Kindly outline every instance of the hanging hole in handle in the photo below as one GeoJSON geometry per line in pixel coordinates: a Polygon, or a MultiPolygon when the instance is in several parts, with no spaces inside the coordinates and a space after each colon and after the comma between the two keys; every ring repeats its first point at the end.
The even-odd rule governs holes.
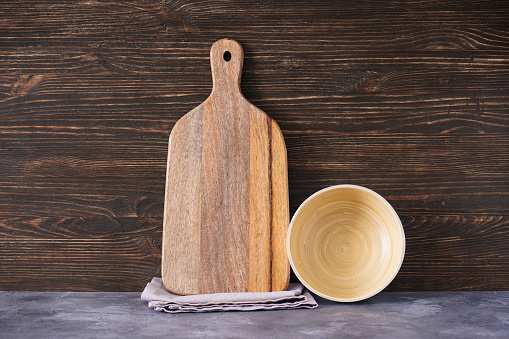
{"type": "Polygon", "coordinates": [[[231,59],[231,53],[229,51],[225,51],[223,55],[223,59],[227,62],[229,62],[231,59]]]}

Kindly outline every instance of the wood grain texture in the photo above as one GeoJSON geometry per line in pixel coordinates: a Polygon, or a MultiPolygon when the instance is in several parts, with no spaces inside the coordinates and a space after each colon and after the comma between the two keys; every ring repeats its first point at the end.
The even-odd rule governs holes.
{"type": "Polygon", "coordinates": [[[168,136],[178,119],[208,98],[212,84],[208,59],[211,43],[226,36],[243,43],[246,61],[242,77],[242,90],[248,100],[271,116],[281,127],[287,147],[291,215],[309,195],[327,186],[345,183],[363,185],[385,196],[401,217],[407,237],[406,257],[400,272],[388,289],[395,290],[509,290],[509,5],[502,1],[487,0],[461,1],[268,1],[73,1],[2,1],[0,14],[0,290],[68,290],[141,291],[148,280],[160,273],[168,136]]]}
{"type": "Polygon", "coordinates": [[[286,289],[289,281],[289,266],[284,239],[289,223],[288,199],[287,156],[283,137],[276,123],[262,111],[247,101],[241,93],[240,81],[244,56],[242,46],[234,40],[223,39],[214,43],[210,51],[210,60],[213,82],[212,92],[206,100],[176,123],[170,135],[163,234],[162,273],[163,281],[167,289],[178,294],[193,294],[231,292],[259,292],[278,291],[286,289]]]}

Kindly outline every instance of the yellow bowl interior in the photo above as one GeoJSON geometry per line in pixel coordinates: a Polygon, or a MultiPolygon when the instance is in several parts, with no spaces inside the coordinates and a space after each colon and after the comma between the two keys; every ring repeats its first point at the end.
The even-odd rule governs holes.
{"type": "Polygon", "coordinates": [[[400,269],[405,251],[405,239],[403,227],[397,214],[390,204],[381,196],[375,192],[364,187],[352,185],[340,185],[330,187],[317,192],[306,200],[295,213],[289,227],[287,243],[288,253],[291,265],[299,280],[311,291],[325,298],[336,301],[347,302],[357,301],[371,297],[385,288],[394,278],[400,269]]]}

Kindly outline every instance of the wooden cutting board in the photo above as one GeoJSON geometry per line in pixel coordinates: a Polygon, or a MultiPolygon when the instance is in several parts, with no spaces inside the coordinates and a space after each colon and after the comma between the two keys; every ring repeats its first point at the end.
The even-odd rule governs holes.
{"type": "Polygon", "coordinates": [[[282,133],[276,122],[244,98],[240,88],[240,83],[243,61],[243,50],[240,44],[231,39],[222,39],[213,44],[210,55],[213,83],[212,93],[204,102],[181,118],[174,126],[170,135],[165,199],[162,260],[162,274],[164,285],[169,291],[179,294],[194,294],[228,292],[263,292],[285,290],[289,281],[289,263],[286,252],[286,237],[289,220],[287,165],[286,148],[282,133]]]}

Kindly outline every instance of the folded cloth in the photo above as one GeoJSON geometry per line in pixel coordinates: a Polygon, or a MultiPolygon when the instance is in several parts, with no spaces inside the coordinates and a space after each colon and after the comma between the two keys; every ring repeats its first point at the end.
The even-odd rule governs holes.
{"type": "Polygon", "coordinates": [[[309,308],[316,308],[318,305],[312,295],[299,283],[291,283],[286,291],[270,292],[255,292],[223,293],[192,295],[179,295],[173,294],[167,291],[162,283],[162,279],[158,277],[154,277],[147,285],[140,298],[144,301],[148,301],[148,306],[156,310],[171,313],[198,312],[225,311],[241,311],[264,310],[286,309],[309,308]]]}

